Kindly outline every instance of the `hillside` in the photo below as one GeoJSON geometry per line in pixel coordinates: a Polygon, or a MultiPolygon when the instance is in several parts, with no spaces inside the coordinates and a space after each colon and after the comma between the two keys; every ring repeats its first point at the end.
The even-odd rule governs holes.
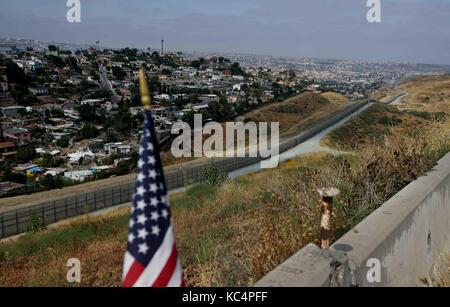
{"type": "Polygon", "coordinates": [[[385,102],[394,97],[398,95],[399,93],[392,88],[395,87],[391,84],[384,84],[378,89],[373,92],[372,96],[373,98],[382,102],[385,102]]]}
{"type": "Polygon", "coordinates": [[[385,135],[392,134],[393,127],[394,129],[404,134],[410,134],[415,133],[419,129],[434,119],[441,119],[445,117],[445,113],[435,113],[411,111],[400,111],[397,107],[380,103],[376,103],[341,126],[333,130],[321,141],[322,145],[341,150],[354,150],[356,147],[361,146],[372,140],[380,140],[385,135]]]}
{"type": "Polygon", "coordinates": [[[345,101],[332,101],[318,94],[311,92],[306,92],[288,99],[280,103],[273,103],[254,110],[246,114],[245,117],[257,122],[280,122],[280,136],[284,137],[292,135],[330,115],[344,108],[349,104],[345,101]]]}
{"type": "Polygon", "coordinates": [[[341,94],[334,92],[326,92],[321,94],[320,95],[325,98],[331,102],[347,102],[350,100],[341,94]]]}
{"type": "Polygon", "coordinates": [[[402,90],[408,93],[408,95],[402,99],[398,107],[403,110],[411,110],[433,112],[444,112],[450,115],[450,74],[446,74],[444,75],[437,75],[417,77],[410,79],[402,83],[398,87],[402,90]]]}

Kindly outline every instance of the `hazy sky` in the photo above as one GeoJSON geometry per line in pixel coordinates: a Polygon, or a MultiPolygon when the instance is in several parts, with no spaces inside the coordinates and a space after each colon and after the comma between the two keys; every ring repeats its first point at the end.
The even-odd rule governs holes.
{"type": "Polygon", "coordinates": [[[48,41],[58,41],[80,43],[93,43],[97,40],[101,40],[101,45],[109,47],[146,47],[159,48],[160,40],[164,37],[166,50],[205,51],[217,51],[304,57],[335,58],[375,61],[403,61],[427,63],[450,64],[450,0],[381,0],[381,23],[368,23],[366,19],[366,0],[81,0],[81,23],[68,23],[66,19],[66,0],[2,0],[0,4],[0,37],[10,36],[48,41]]]}

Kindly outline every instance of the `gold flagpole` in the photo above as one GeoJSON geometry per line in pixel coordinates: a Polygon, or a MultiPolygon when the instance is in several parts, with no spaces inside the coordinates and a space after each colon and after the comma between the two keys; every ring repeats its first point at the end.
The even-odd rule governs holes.
{"type": "Polygon", "coordinates": [[[151,100],[149,92],[148,86],[145,75],[145,72],[143,68],[141,68],[139,74],[140,91],[141,97],[141,101],[144,106],[145,109],[150,110],[151,100]]]}

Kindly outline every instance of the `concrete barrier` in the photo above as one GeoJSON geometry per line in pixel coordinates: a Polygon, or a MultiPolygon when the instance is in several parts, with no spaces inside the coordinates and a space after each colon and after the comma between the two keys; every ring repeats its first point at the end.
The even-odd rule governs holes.
{"type": "Polygon", "coordinates": [[[420,284],[419,278],[427,277],[440,253],[448,251],[450,247],[450,152],[433,169],[408,185],[331,246],[330,250],[321,250],[313,244],[308,245],[256,283],[255,286],[413,286],[420,284]]]}

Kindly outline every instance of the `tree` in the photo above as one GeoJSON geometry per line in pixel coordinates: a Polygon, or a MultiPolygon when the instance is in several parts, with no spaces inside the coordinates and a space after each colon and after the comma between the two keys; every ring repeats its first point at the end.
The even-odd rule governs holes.
{"type": "Polygon", "coordinates": [[[229,59],[223,57],[219,57],[219,59],[218,59],[220,64],[227,63],[231,62],[230,61],[229,59]]]}
{"type": "Polygon", "coordinates": [[[86,104],[78,107],[75,109],[79,112],[80,118],[81,120],[87,122],[93,122],[98,120],[98,117],[96,113],[96,108],[88,104],[86,104]]]}
{"type": "Polygon", "coordinates": [[[32,161],[36,156],[36,152],[34,148],[34,147],[27,145],[29,146],[23,146],[18,149],[15,155],[16,160],[18,163],[22,163],[32,161]]]}
{"type": "Polygon", "coordinates": [[[63,163],[63,160],[59,158],[55,157],[48,153],[46,153],[42,155],[42,156],[40,164],[41,167],[57,167],[63,163]]]}
{"type": "Polygon", "coordinates": [[[195,68],[198,69],[200,68],[201,64],[199,60],[195,60],[191,62],[190,66],[195,68]]]}
{"type": "Polygon", "coordinates": [[[184,113],[182,118],[183,122],[185,122],[189,124],[192,128],[194,125],[194,115],[197,114],[193,111],[189,111],[185,113],[184,113]]]}
{"type": "Polygon", "coordinates": [[[114,122],[113,122],[115,130],[121,133],[131,132],[130,131],[130,129],[137,127],[137,123],[136,119],[130,112],[128,107],[126,106],[122,106],[124,107],[119,108],[117,113],[114,117],[114,122]]]}
{"type": "Polygon", "coordinates": [[[113,66],[112,68],[112,72],[115,77],[119,80],[123,80],[126,76],[127,74],[122,70],[123,69],[117,66],[113,66]]]}
{"type": "Polygon", "coordinates": [[[208,112],[209,114],[215,121],[222,122],[233,118],[234,112],[233,112],[231,104],[228,103],[225,97],[221,97],[219,102],[215,101],[213,101],[209,102],[208,107],[208,112]]]}
{"type": "Polygon", "coordinates": [[[50,52],[54,52],[57,51],[57,47],[54,45],[49,45],[48,48],[50,52]]]}
{"type": "Polygon", "coordinates": [[[100,79],[100,75],[99,77],[98,73],[93,70],[90,71],[90,76],[94,79],[92,80],[99,81],[100,79]]]}
{"type": "Polygon", "coordinates": [[[110,173],[104,170],[99,171],[95,172],[93,176],[93,180],[99,180],[107,178],[110,176],[110,173]]]}
{"type": "Polygon", "coordinates": [[[115,134],[111,131],[107,131],[106,134],[106,142],[116,142],[117,140],[117,138],[115,134]]]}
{"type": "Polygon", "coordinates": [[[81,139],[88,139],[93,138],[99,135],[99,131],[98,130],[95,126],[89,124],[85,124],[79,132],[79,135],[81,139]]]}
{"type": "Polygon", "coordinates": [[[51,174],[47,174],[46,176],[39,180],[40,185],[46,188],[47,189],[55,189],[60,188],[63,186],[63,182],[61,177],[57,176],[52,176],[51,174]]]}
{"type": "Polygon", "coordinates": [[[172,74],[171,70],[165,68],[162,70],[162,74],[165,75],[171,75],[172,74]]]}
{"type": "Polygon", "coordinates": [[[235,62],[231,65],[230,70],[231,71],[233,75],[240,75],[244,76],[246,75],[242,68],[240,66],[238,62],[235,62]]]}
{"type": "Polygon", "coordinates": [[[110,93],[108,91],[104,90],[98,90],[94,92],[91,96],[92,99],[101,99],[108,98],[110,97],[110,93]]]}
{"type": "Polygon", "coordinates": [[[20,84],[24,86],[25,88],[32,80],[32,78],[25,74],[22,68],[21,68],[15,63],[8,59],[4,60],[0,59],[0,66],[6,66],[7,68],[7,72],[8,82],[11,84],[20,84]]]}
{"type": "Polygon", "coordinates": [[[23,174],[10,172],[12,170],[8,168],[5,172],[3,176],[2,181],[9,181],[17,183],[26,184],[27,182],[27,176],[23,174]]]}
{"type": "Polygon", "coordinates": [[[52,61],[58,68],[64,68],[66,65],[66,63],[61,57],[53,55],[49,55],[47,56],[48,60],[52,61]]]}
{"type": "Polygon", "coordinates": [[[117,165],[116,169],[115,170],[115,174],[118,175],[124,175],[128,173],[129,171],[129,166],[127,162],[125,161],[120,161],[117,165]]]}
{"type": "Polygon", "coordinates": [[[81,72],[81,70],[78,66],[77,60],[73,57],[68,57],[66,60],[67,65],[73,69],[78,72],[81,72]]]}
{"type": "Polygon", "coordinates": [[[62,148],[68,147],[69,143],[69,137],[66,135],[65,135],[61,137],[56,141],[56,145],[60,147],[64,147],[62,148]]]}

